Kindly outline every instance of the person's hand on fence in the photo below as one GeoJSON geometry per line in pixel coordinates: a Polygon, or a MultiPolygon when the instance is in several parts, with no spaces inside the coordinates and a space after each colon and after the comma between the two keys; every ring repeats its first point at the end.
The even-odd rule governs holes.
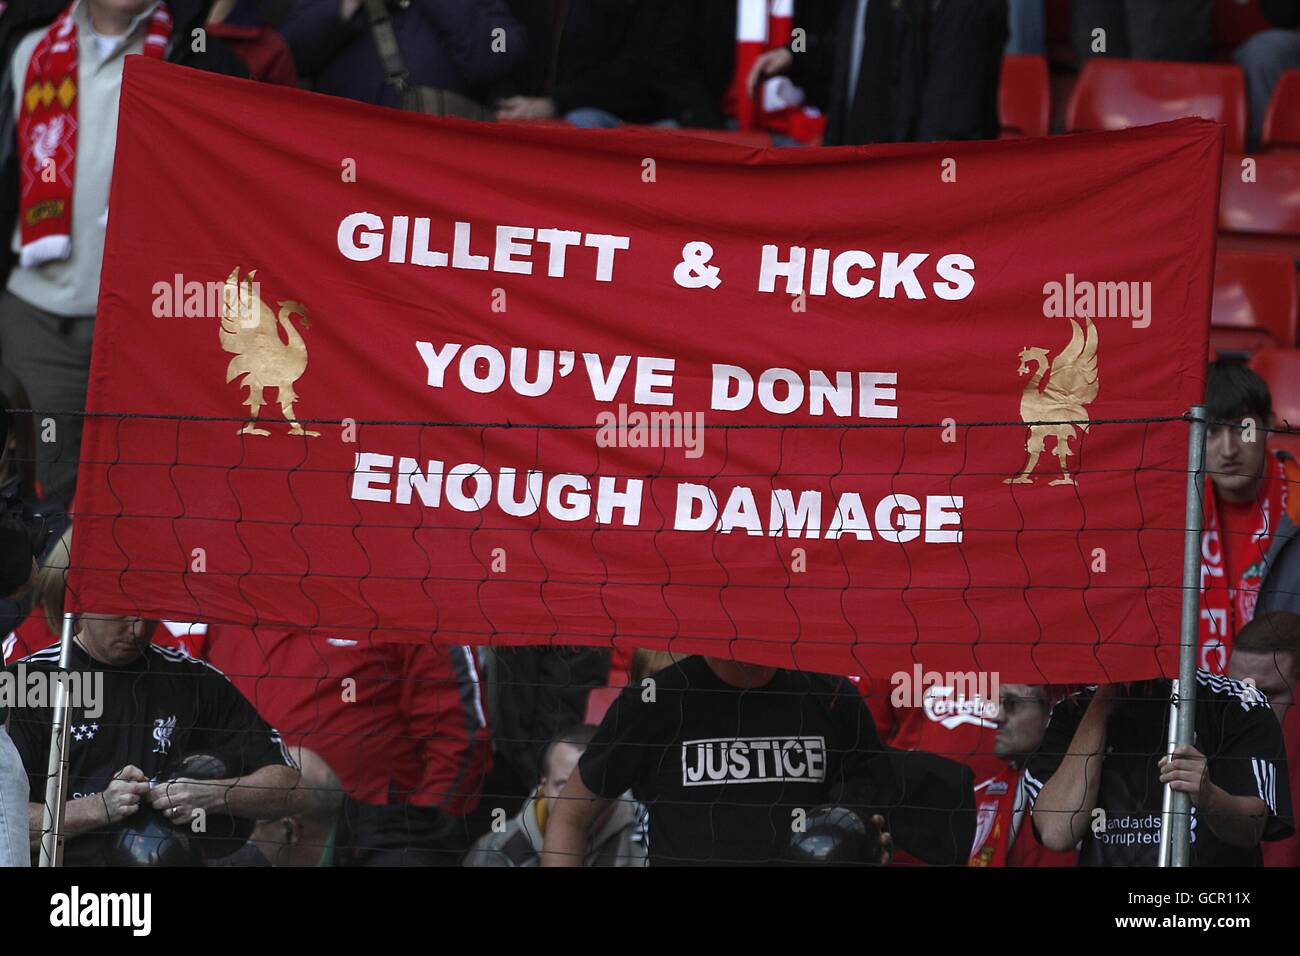
{"type": "Polygon", "coordinates": [[[148,780],[140,769],[132,765],[127,765],[120,770],[101,794],[107,823],[112,824],[121,822],[136,812],[140,807],[142,798],[150,791],[148,780]]]}
{"type": "Polygon", "coordinates": [[[1160,782],[1171,786],[1173,790],[1188,793],[1193,804],[1200,806],[1208,801],[1211,784],[1208,772],[1208,763],[1204,755],[1190,745],[1176,747],[1172,757],[1162,757],[1157,764],[1161,770],[1160,782]]]}
{"type": "Polygon", "coordinates": [[[230,787],[230,781],[208,781],[181,777],[157,785],[149,792],[148,799],[151,806],[163,813],[170,822],[182,824],[192,820],[196,811],[211,812],[225,810],[225,793],[230,787]]]}

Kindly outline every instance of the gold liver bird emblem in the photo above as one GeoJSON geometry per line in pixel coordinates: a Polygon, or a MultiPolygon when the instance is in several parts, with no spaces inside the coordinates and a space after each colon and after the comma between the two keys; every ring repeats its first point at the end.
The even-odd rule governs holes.
{"type": "Polygon", "coordinates": [[[305,306],[295,301],[278,302],[278,314],[274,313],[261,299],[253,279],[257,270],[251,270],[241,283],[237,266],[224,283],[220,338],[223,349],[235,355],[228,365],[226,376],[227,384],[243,376],[239,385],[249,391],[244,403],[250,410],[249,421],[239,430],[240,434],[268,436],[271,432],[258,426],[258,415],[266,400],[263,393],[268,387],[277,389],[276,398],[284,417],[290,424],[289,434],[316,437],[320,432],[305,430],[297,420],[293,406],[297,398],[293,385],[304,374],[308,361],[307,347],[290,317],[298,315],[304,329],[311,328],[305,306]]]}
{"type": "Polygon", "coordinates": [[[1088,427],[1086,406],[1096,398],[1099,388],[1097,365],[1098,334],[1091,320],[1086,319],[1086,332],[1072,319],[1073,334],[1069,344],[1051,363],[1047,382],[1043,384],[1044,375],[1049,372],[1047,350],[1029,346],[1020,352],[1019,375],[1032,374],[1021,395],[1020,412],[1022,420],[1029,424],[1029,434],[1025,447],[1028,456],[1023,469],[1017,476],[1003,480],[1009,484],[1032,483],[1032,474],[1049,438],[1055,439],[1053,453],[1060,463],[1061,477],[1050,481],[1051,485],[1076,484],[1070,474],[1069,459],[1075,455],[1070,443],[1077,435],[1076,429],[1086,433],[1088,427]]]}

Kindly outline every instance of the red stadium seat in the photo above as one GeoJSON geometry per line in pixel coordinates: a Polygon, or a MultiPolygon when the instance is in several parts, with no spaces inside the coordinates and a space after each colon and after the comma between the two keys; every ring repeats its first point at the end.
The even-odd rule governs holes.
{"type": "Polygon", "coordinates": [[[1297,296],[1295,263],[1290,257],[1260,253],[1219,251],[1216,262],[1210,340],[1211,352],[1251,353],[1266,347],[1293,347],[1296,343],[1297,321],[1297,296]]]}
{"type": "Polygon", "coordinates": [[[1258,0],[1215,0],[1213,27],[1213,45],[1217,48],[1234,48],[1260,30],[1268,29],[1272,26],[1259,8],[1258,0]]]}
{"type": "Polygon", "coordinates": [[[1219,209],[1220,248],[1276,252],[1294,257],[1300,256],[1300,155],[1278,152],[1248,157],[1238,154],[1225,154],[1219,209]],[[1242,161],[1254,160],[1253,178],[1246,177],[1242,161]]]}
{"type": "Polygon", "coordinates": [[[1273,91],[1263,123],[1261,138],[1261,145],[1265,148],[1285,148],[1300,149],[1300,70],[1284,70],[1273,91]]]}
{"type": "Polygon", "coordinates": [[[1291,433],[1270,435],[1270,443],[1283,447],[1300,457],[1300,349],[1265,349],[1255,354],[1249,364],[1269,384],[1273,402],[1275,428],[1291,428],[1291,433]]]}
{"type": "Polygon", "coordinates": [[[1045,57],[1028,55],[1006,55],[1003,59],[998,101],[999,121],[1004,135],[1036,137],[1048,135],[1049,127],[1050,93],[1048,67],[1045,57]]]}
{"type": "Polygon", "coordinates": [[[1161,122],[1188,116],[1200,116],[1226,124],[1226,150],[1240,152],[1244,147],[1246,124],[1246,104],[1244,76],[1238,67],[1225,64],[1201,64],[1098,58],[1092,58],[1084,67],[1067,108],[1066,129],[1070,131],[1124,128],[1161,122]]]}

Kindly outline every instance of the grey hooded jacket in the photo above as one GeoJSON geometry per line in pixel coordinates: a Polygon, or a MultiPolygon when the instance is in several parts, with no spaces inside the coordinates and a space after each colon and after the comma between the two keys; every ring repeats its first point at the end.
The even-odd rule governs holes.
{"type": "MultiPolygon", "coordinates": [[[[462,862],[462,866],[481,867],[534,867],[539,865],[543,842],[543,833],[537,824],[536,807],[537,799],[535,795],[525,802],[518,814],[507,821],[500,833],[489,833],[477,840],[462,862]]],[[[608,820],[591,839],[586,864],[590,867],[609,867],[642,866],[646,864],[647,851],[642,824],[643,808],[626,794],[616,804],[608,820]]]]}

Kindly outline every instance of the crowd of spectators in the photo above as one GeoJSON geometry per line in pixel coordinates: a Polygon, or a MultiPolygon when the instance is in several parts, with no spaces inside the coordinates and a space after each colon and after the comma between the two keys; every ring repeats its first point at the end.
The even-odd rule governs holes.
{"type": "MultiPolygon", "coordinates": [[[[1163,785],[1188,791],[1202,818],[1198,862],[1300,864],[1289,802],[1300,742],[1293,691],[1300,674],[1300,498],[1295,460],[1244,440],[1234,422],[1272,420],[1267,386],[1240,364],[1211,368],[1208,510],[1224,557],[1206,573],[1223,576],[1220,628],[1202,636],[1198,748],[1162,758],[1167,682],[1078,689],[1009,683],[993,701],[946,688],[947,708],[892,707],[882,675],[827,677],[711,659],[576,648],[496,648],[388,643],[315,632],[102,618],[79,621],[72,669],[105,677],[104,719],[75,714],[67,824],[69,862],[338,866],[706,863],[798,861],[1044,866],[1148,861],[1163,785]],[[817,816],[817,848],[790,821],[821,806],[844,811],[817,816]],[[1131,842],[1094,826],[1097,807],[1111,820],[1133,820],[1131,842]],[[227,823],[201,835],[187,826],[200,810],[227,823]],[[1122,737],[1123,760],[1105,749],[1122,737]]],[[[1044,0],[99,0],[6,0],[0,14],[0,230],[11,238],[0,261],[0,393],[6,408],[49,409],[49,415],[9,414],[0,481],[48,523],[33,578],[4,592],[4,659],[9,666],[56,669],[77,462],[105,234],[123,61],[128,53],[397,108],[417,86],[455,95],[438,101],[501,122],[563,122],[593,129],[638,124],[754,133],[779,146],[995,138],[1002,54],[1044,51],[1044,0]]],[[[1070,36],[1078,63],[1094,55],[1198,60],[1210,53],[1211,0],[1074,0],[1070,36]]],[[[39,842],[51,708],[23,706],[7,714],[8,735],[0,743],[0,862],[22,863],[39,842]]],[[[1254,134],[1280,70],[1300,65],[1300,0],[1259,0],[1274,29],[1254,35],[1235,54],[1247,77],[1254,134]]]]}

